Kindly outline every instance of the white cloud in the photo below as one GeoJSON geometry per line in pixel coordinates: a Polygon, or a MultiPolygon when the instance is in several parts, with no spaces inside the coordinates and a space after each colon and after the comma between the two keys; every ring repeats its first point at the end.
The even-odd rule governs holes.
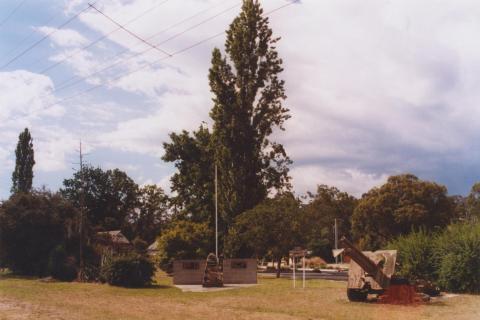
{"type": "Polygon", "coordinates": [[[0,128],[2,128],[2,141],[0,147],[0,157],[5,159],[5,168],[1,167],[7,172],[13,170],[13,156],[19,133],[27,126],[32,133],[34,145],[36,163],[35,170],[49,172],[61,170],[66,168],[66,156],[75,150],[75,145],[72,145],[73,139],[72,132],[61,125],[55,123],[65,115],[66,109],[61,105],[54,104],[57,100],[52,93],[54,87],[51,78],[22,70],[0,73],[0,119],[0,128]]]}
{"type": "Polygon", "coordinates": [[[171,132],[177,132],[184,129],[189,130],[198,128],[202,120],[202,113],[208,112],[208,108],[205,108],[195,96],[180,96],[168,93],[165,93],[161,100],[159,110],[148,116],[120,122],[115,130],[100,136],[99,140],[101,145],[125,151],[131,151],[153,156],[161,156],[163,152],[162,143],[168,141],[168,134],[171,132]]]}
{"type": "Polygon", "coordinates": [[[64,112],[63,107],[54,105],[55,99],[52,94],[53,84],[50,78],[23,70],[8,72],[0,72],[0,92],[3,92],[0,96],[0,126],[13,125],[18,124],[18,116],[22,116],[23,121],[30,120],[43,116],[52,116],[56,117],[61,116],[64,112]]]}
{"type": "MultiPolygon", "coordinates": [[[[89,76],[95,72],[100,69],[101,65],[105,62],[100,60],[94,54],[88,51],[78,51],[78,49],[68,49],[53,55],[49,59],[54,62],[60,62],[65,65],[69,66],[73,69],[75,76],[84,77],[89,76]]],[[[95,84],[99,83],[98,77],[91,77],[87,79],[90,83],[95,84]]],[[[68,83],[66,82],[67,85],[71,84],[73,81],[77,81],[77,78],[73,79],[68,83]]],[[[70,79],[71,77],[67,78],[70,79]]]]}
{"type": "Polygon", "coordinates": [[[46,172],[53,172],[70,169],[68,160],[69,156],[75,153],[78,148],[79,141],[77,137],[69,131],[56,125],[52,126],[34,126],[32,129],[32,135],[34,139],[35,160],[36,160],[35,170],[46,172]]]}
{"type": "Polygon", "coordinates": [[[37,28],[38,31],[44,35],[49,35],[49,37],[54,44],[61,47],[77,47],[85,45],[89,41],[85,37],[75,30],[71,29],[58,29],[51,27],[46,26],[42,26],[37,28]]]}
{"type": "Polygon", "coordinates": [[[293,183],[295,190],[299,195],[304,194],[308,191],[315,193],[318,185],[325,184],[331,186],[335,186],[342,191],[345,191],[357,197],[359,197],[365,192],[374,187],[379,186],[387,181],[388,174],[371,174],[363,172],[357,169],[344,168],[340,169],[329,168],[325,168],[315,165],[308,165],[304,166],[297,166],[290,172],[293,179],[293,183]]]}

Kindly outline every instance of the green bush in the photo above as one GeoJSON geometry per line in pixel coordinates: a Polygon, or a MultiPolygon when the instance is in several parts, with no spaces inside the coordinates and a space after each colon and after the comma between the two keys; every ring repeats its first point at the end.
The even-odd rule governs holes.
{"type": "Polygon", "coordinates": [[[7,267],[15,273],[42,277],[48,275],[49,256],[53,249],[59,245],[66,245],[68,241],[68,229],[73,223],[76,212],[75,208],[57,194],[35,191],[30,194],[18,193],[12,196],[0,205],[0,258],[2,265],[7,267]]]}
{"type": "Polygon", "coordinates": [[[154,264],[146,257],[139,255],[133,255],[116,257],[112,259],[110,263],[104,265],[101,269],[100,279],[112,285],[128,287],[144,287],[151,284],[155,269],[154,264]]]}
{"type": "Polygon", "coordinates": [[[480,224],[457,224],[451,226],[440,236],[436,242],[436,250],[438,257],[438,282],[441,287],[447,291],[458,292],[480,293],[480,224]]]}
{"type": "Polygon", "coordinates": [[[61,245],[55,247],[50,254],[48,265],[48,273],[53,277],[59,280],[66,281],[71,281],[75,279],[77,275],[77,272],[75,264],[75,259],[72,257],[68,257],[64,247],[61,245]]]}
{"type": "Polygon", "coordinates": [[[396,269],[396,273],[414,280],[421,279],[431,281],[444,290],[453,292],[480,293],[480,224],[455,224],[450,226],[441,233],[433,235],[423,231],[413,232],[405,236],[401,236],[389,243],[389,248],[398,250],[398,259],[399,265],[396,269]]]}
{"type": "Polygon", "coordinates": [[[387,248],[397,250],[397,261],[399,265],[396,269],[395,273],[413,280],[420,279],[434,281],[437,279],[435,247],[435,243],[436,235],[428,233],[423,229],[419,231],[414,231],[409,234],[404,236],[400,236],[388,244],[387,248]]]}
{"type": "Polygon", "coordinates": [[[213,233],[206,223],[196,223],[188,221],[176,221],[171,224],[169,229],[165,230],[158,239],[158,247],[159,251],[158,258],[158,263],[161,269],[167,272],[172,272],[173,261],[176,259],[195,259],[199,258],[204,259],[207,257],[208,253],[213,251],[212,245],[213,233]]]}

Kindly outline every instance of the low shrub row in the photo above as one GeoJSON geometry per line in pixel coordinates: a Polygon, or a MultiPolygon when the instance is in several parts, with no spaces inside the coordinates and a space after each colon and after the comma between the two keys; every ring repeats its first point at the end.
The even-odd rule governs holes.
{"type": "Polygon", "coordinates": [[[411,279],[425,279],[433,282],[445,291],[457,292],[480,293],[480,224],[455,224],[449,226],[443,232],[429,233],[423,230],[413,232],[408,235],[400,237],[389,243],[388,248],[398,250],[398,264],[397,273],[411,279]]]}
{"type": "Polygon", "coordinates": [[[130,255],[114,257],[100,269],[100,280],[108,283],[112,285],[128,287],[145,287],[150,285],[155,271],[155,265],[145,256],[131,253],[130,255]]]}

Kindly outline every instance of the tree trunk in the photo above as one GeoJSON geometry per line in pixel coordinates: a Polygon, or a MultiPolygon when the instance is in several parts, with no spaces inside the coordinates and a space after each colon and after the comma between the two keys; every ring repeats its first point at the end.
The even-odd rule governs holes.
{"type": "Polygon", "coordinates": [[[281,256],[279,259],[278,257],[277,264],[277,269],[276,278],[280,278],[281,268],[281,259],[282,261],[281,256]]]}

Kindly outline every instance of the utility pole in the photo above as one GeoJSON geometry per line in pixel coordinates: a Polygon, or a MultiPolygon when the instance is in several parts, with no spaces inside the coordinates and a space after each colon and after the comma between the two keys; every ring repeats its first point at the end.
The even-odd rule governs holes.
{"type": "Polygon", "coordinates": [[[218,260],[218,181],[217,164],[215,164],[215,254],[218,260]]]}

